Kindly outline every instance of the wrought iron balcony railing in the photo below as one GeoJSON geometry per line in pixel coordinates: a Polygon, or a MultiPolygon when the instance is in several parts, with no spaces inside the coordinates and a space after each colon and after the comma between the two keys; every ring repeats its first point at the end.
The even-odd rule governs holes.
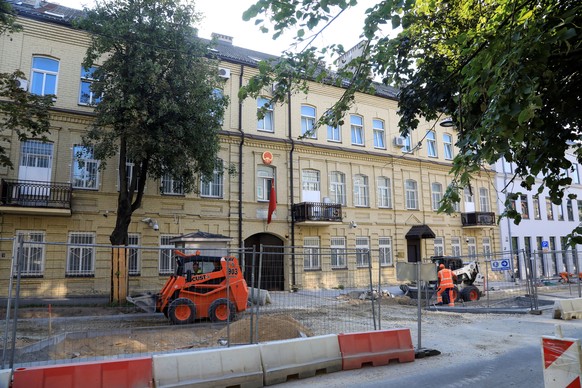
{"type": "Polygon", "coordinates": [[[496,226],[496,217],[494,212],[472,212],[468,213],[461,213],[462,225],[463,227],[490,226],[496,226]]]}
{"type": "Polygon", "coordinates": [[[325,222],[342,222],[342,209],[341,204],[331,203],[305,202],[304,203],[294,204],[292,208],[292,215],[295,222],[304,222],[308,221],[325,222]]]}
{"type": "Polygon", "coordinates": [[[42,182],[22,180],[16,180],[2,179],[0,185],[0,206],[25,207],[52,208],[57,209],[71,209],[72,187],[70,183],[47,182],[42,182]]]}

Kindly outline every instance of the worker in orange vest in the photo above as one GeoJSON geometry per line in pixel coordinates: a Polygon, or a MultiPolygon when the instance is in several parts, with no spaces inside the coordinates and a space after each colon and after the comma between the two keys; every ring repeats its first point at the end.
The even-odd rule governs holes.
{"type": "Polygon", "coordinates": [[[449,306],[454,306],[455,299],[453,294],[454,288],[454,280],[456,281],[456,276],[451,269],[445,268],[444,264],[439,264],[438,278],[437,301],[437,305],[443,305],[443,298],[449,306]]]}

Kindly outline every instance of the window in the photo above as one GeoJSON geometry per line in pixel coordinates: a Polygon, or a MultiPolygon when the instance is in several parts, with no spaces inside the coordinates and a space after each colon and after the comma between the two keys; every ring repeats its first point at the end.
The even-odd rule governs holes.
{"type": "Polygon", "coordinates": [[[317,270],[321,268],[320,263],[320,243],[318,237],[304,237],[304,270],[317,270]]]}
{"type": "Polygon", "coordinates": [[[337,269],[343,269],[347,268],[346,259],[346,243],[344,237],[332,237],[330,246],[331,250],[331,267],[337,269]]]}
{"type": "Polygon", "coordinates": [[[364,145],[364,135],[363,120],[361,116],[353,115],[350,116],[351,130],[351,140],[353,145],[364,145]]]}
{"type": "Polygon", "coordinates": [[[452,256],[457,257],[461,256],[461,248],[460,237],[451,237],[451,252],[452,256]]]}
{"type": "Polygon", "coordinates": [[[139,234],[128,234],[128,247],[127,251],[128,271],[129,276],[140,276],[140,250],[138,249],[139,243],[139,234]]]}
{"type": "Polygon", "coordinates": [[[273,108],[268,99],[261,97],[257,99],[257,109],[260,110],[263,108],[265,109],[264,116],[258,120],[257,128],[259,131],[274,132],[273,117],[273,108]]]}
{"type": "Polygon", "coordinates": [[[548,197],[545,198],[546,205],[547,219],[550,220],[554,220],[554,215],[552,203],[550,198],[548,197]]]}
{"type": "Polygon", "coordinates": [[[368,207],[369,205],[368,177],[364,175],[358,174],[355,175],[353,180],[354,188],[354,206],[359,207],[368,207]]]}
{"type": "Polygon", "coordinates": [[[474,199],[472,191],[469,187],[465,187],[464,190],[464,199],[465,203],[474,203],[474,199]]]}
{"type": "Polygon", "coordinates": [[[81,67],[81,82],[79,98],[79,104],[84,105],[92,105],[100,103],[101,98],[100,96],[96,96],[92,90],[92,85],[95,80],[93,75],[97,67],[91,67],[88,69],[81,67]]]}
{"type": "Polygon", "coordinates": [[[487,258],[491,258],[491,245],[490,238],[488,237],[483,237],[482,239],[482,243],[483,253],[487,258]]]}
{"type": "Polygon", "coordinates": [[[574,163],[573,162],[571,169],[571,173],[572,183],[575,184],[580,184],[580,180],[579,169],[578,164],[574,163]]]}
{"type": "Polygon", "coordinates": [[[59,68],[59,62],[60,61],[44,57],[33,57],[32,70],[32,74],[30,92],[33,94],[44,96],[45,95],[56,95],[57,83],[57,79],[59,68]]]}
{"type": "Polygon", "coordinates": [[[72,184],[73,188],[86,189],[98,189],[99,170],[99,160],[94,159],[93,148],[91,147],[84,147],[80,145],[75,145],[73,148],[73,180],[72,184]]]}
{"type": "Polygon", "coordinates": [[[563,221],[565,220],[564,213],[563,204],[559,204],[558,206],[557,204],[558,214],[558,219],[559,221],[563,221]]]}
{"type": "Polygon", "coordinates": [[[383,208],[392,208],[391,199],[391,183],[389,178],[383,177],[377,177],[377,195],[378,207],[383,208]]]}
{"type": "Polygon", "coordinates": [[[385,148],[385,137],[384,122],[381,120],[375,119],[374,118],[373,123],[374,146],[376,148],[386,149],[385,148]]]}
{"type": "Polygon", "coordinates": [[[427,153],[429,157],[436,157],[438,156],[437,151],[436,136],[434,131],[428,131],[426,136],[427,144],[427,153]]]}
{"type": "Polygon", "coordinates": [[[484,188],[480,188],[479,190],[480,208],[482,212],[491,212],[490,207],[489,194],[488,189],[484,188]]]}
{"type": "Polygon", "coordinates": [[[412,152],[412,144],[411,135],[409,134],[404,137],[404,142],[405,144],[403,148],[402,149],[403,152],[412,152]]]}
{"type": "Polygon", "coordinates": [[[477,252],[476,245],[476,241],[475,237],[467,237],[468,255],[473,257],[476,256],[477,252]]]}
{"type": "Polygon", "coordinates": [[[452,135],[448,134],[443,134],[444,158],[448,160],[452,160],[454,156],[453,152],[453,148],[452,135]]]}
{"type": "Polygon", "coordinates": [[[316,139],[317,137],[315,126],[316,112],[315,108],[307,105],[301,105],[301,135],[308,138],[316,139]]]}
{"type": "Polygon", "coordinates": [[[528,219],[530,218],[529,211],[527,195],[520,195],[521,213],[522,219],[528,219]]]}
{"type": "Polygon", "coordinates": [[[133,161],[133,160],[126,158],[126,169],[127,187],[129,188],[131,184],[135,164],[133,161]]]}
{"type": "Polygon", "coordinates": [[[526,256],[528,259],[532,252],[531,243],[531,237],[527,236],[529,237],[524,237],[524,248],[526,256]]]}
{"type": "Polygon", "coordinates": [[[379,258],[381,266],[393,266],[393,261],[391,243],[391,237],[379,237],[379,258]]]}
{"type": "Polygon", "coordinates": [[[567,209],[567,213],[568,221],[574,221],[573,202],[573,200],[569,199],[571,200],[567,200],[567,205],[566,203],[567,209]]]}
{"type": "Polygon", "coordinates": [[[442,189],[442,184],[435,182],[434,181],[431,185],[432,197],[432,207],[434,211],[438,211],[443,196],[442,189]]]}
{"type": "Polygon", "coordinates": [[[341,128],[339,125],[337,126],[328,125],[327,128],[328,137],[328,141],[337,142],[341,142],[341,128]]]}
{"type": "Polygon", "coordinates": [[[20,166],[25,167],[31,167],[46,168],[50,169],[52,165],[53,143],[43,142],[35,140],[29,140],[21,142],[21,157],[20,166]]]}
{"type": "Polygon", "coordinates": [[[419,209],[418,203],[417,182],[413,180],[405,180],[405,189],[406,209],[419,209]]]}
{"type": "Polygon", "coordinates": [[[437,256],[444,256],[444,238],[442,237],[435,237],[434,242],[434,255],[437,256]]]}
{"type": "Polygon", "coordinates": [[[577,201],[578,217],[578,221],[581,221],[582,223],[582,200],[577,200],[576,203],[577,201]]]}
{"type": "Polygon", "coordinates": [[[319,171],[310,169],[306,169],[302,171],[302,185],[304,191],[313,191],[320,192],[320,178],[319,171]]]}
{"type": "Polygon", "coordinates": [[[260,202],[268,202],[270,198],[271,187],[274,183],[274,169],[271,167],[264,166],[260,165],[262,166],[258,166],[257,177],[257,200],[260,202]]]}
{"type": "Polygon", "coordinates": [[[200,193],[201,197],[222,198],[223,196],[223,174],[224,170],[223,163],[223,159],[216,159],[213,174],[211,179],[206,179],[205,177],[201,177],[200,189],[200,193]]]}
{"type": "Polygon", "coordinates": [[[175,262],[173,252],[175,245],[169,241],[178,236],[168,235],[164,235],[160,237],[159,263],[159,275],[166,275],[173,274],[175,270],[175,262]]]}
{"type": "Polygon", "coordinates": [[[168,195],[183,195],[184,193],[183,183],[181,179],[174,178],[170,173],[166,173],[162,176],[161,183],[161,194],[168,195]]]}
{"type": "Polygon", "coordinates": [[[69,233],[69,240],[66,271],[66,276],[94,276],[95,247],[91,245],[95,244],[95,235],[92,233],[69,233]]]}
{"type": "Polygon", "coordinates": [[[535,195],[532,197],[533,205],[534,219],[539,220],[541,220],[541,212],[540,207],[539,196],[537,195],[535,195]]]}
{"type": "MultiPolygon", "coordinates": [[[[217,115],[219,119],[218,122],[221,126],[222,125],[224,120],[224,111],[220,110],[225,106],[222,103],[220,104],[214,104],[212,108],[210,110],[210,115],[213,117],[217,117],[217,115]]],[[[211,95],[213,100],[216,102],[223,101],[224,99],[224,92],[222,89],[218,88],[214,88],[211,95]]]]}
{"type": "Polygon", "coordinates": [[[44,270],[45,248],[44,240],[45,238],[45,233],[41,231],[17,231],[13,250],[15,259],[14,262],[14,274],[17,274],[17,260],[20,253],[20,240],[22,239],[23,243],[22,247],[21,276],[30,277],[39,277],[43,275],[44,270]]]}
{"type": "Polygon", "coordinates": [[[334,203],[338,203],[346,206],[346,197],[345,178],[345,174],[337,171],[330,172],[329,181],[329,194],[330,200],[334,203]]]}
{"type": "Polygon", "coordinates": [[[369,241],[367,237],[356,237],[356,263],[357,267],[369,267],[369,241]]]}

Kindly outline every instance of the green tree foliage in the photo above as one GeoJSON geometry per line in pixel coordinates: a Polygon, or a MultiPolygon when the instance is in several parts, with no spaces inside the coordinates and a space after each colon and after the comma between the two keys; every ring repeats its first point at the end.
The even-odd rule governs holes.
{"type": "Polygon", "coordinates": [[[142,205],[146,178],[159,179],[166,173],[181,181],[186,192],[193,190],[198,176],[212,176],[219,145],[218,136],[227,99],[215,91],[223,86],[218,76],[216,61],[208,59],[208,46],[197,38],[193,26],[200,18],[193,7],[177,0],[106,0],[97,3],[94,9],[87,10],[87,17],[79,22],[79,26],[92,34],[92,43],[88,49],[84,63],[85,68],[96,67],[93,92],[102,99],[95,107],[96,121],[84,139],[84,144],[92,148],[103,169],[108,159],[115,157],[119,158],[119,191],[116,226],[109,239],[113,245],[127,244],[127,232],[132,213],[142,205]],[[126,159],[134,163],[130,183],[127,178],[126,159]]]}
{"type": "MultiPolygon", "coordinates": [[[[25,80],[26,78],[23,72],[18,69],[11,73],[0,73],[0,133],[6,130],[16,133],[19,140],[24,141],[30,138],[44,139],[44,135],[49,132],[50,125],[49,116],[49,109],[53,103],[52,96],[44,96],[32,95],[20,87],[20,80],[25,80]]],[[[0,35],[21,31],[21,26],[16,23],[14,11],[5,0],[0,0],[0,35]]],[[[0,144],[0,166],[14,167],[12,162],[4,147],[0,144]]],[[[9,139],[11,134],[1,134],[9,139]]]]}
{"type": "MultiPolygon", "coordinates": [[[[576,0],[383,0],[368,9],[362,28],[363,54],[350,65],[352,71],[337,73],[335,77],[351,80],[351,84],[331,117],[338,120],[353,102],[355,91],[370,86],[365,81],[370,73],[400,90],[399,98],[400,132],[405,134],[417,128],[420,116],[430,121],[451,116],[458,132],[458,152],[453,163],[454,182],[447,191],[443,211],[452,211],[452,201],[459,201],[459,189],[469,185],[472,176],[502,157],[516,164],[515,176],[521,178],[525,189],[531,189],[538,176],[543,179],[539,192],[547,188],[553,203],[561,203],[571,179],[565,174],[573,166],[565,157],[566,151],[572,148],[581,163],[582,83],[582,2],[576,0]],[[401,29],[394,39],[385,37],[385,25],[401,29]]],[[[309,44],[338,14],[356,4],[356,0],[342,0],[281,2],[273,0],[259,0],[245,12],[244,19],[253,19],[266,33],[272,25],[274,39],[287,30],[295,30],[297,42],[306,46],[301,52],[286,53],[280,62],[262,65],[260,74],[240,95],[241,99],[254,93],[263,82],[283,78],[288,84],[290,71],[281,73],[280,69],[294,68],[294,75],[305,74],[316,80],[327,82],[334,79],[334,74],[317,67],[317,61],[325,55],[342,54],[344,49],[338,45],[316,48],[309,44]],[[310,70],[298,70],[307,63],[310,70]]],[[[519,220],[515,211],[504,214],[519,220]]],[[[281,101],[286,90],[274,97],[281,101]]]]}

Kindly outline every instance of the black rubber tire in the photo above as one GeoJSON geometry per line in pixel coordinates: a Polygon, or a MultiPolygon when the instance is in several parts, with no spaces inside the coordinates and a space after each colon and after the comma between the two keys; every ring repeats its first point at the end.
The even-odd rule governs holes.
{"type": "Polygon", "coordinates": [[[236,308],[233,302],[225,298],[221,298],[212,302],[209,308],[208,313],[209,318],[213,322],[221,322],[234,321],[236,312],[236,308]],[[225,307],[228,308],[228,311],[223,311],[225,307]]]}
{"type": "Polygon", "coordinates": [[[168,309],[168,316],[173,324],[188,324],[193,323],[196,317],[196,308],[194,304],[190,299],[186,298],[179,298],[173,301],[172,301],[168,309]]]}
{"type": "Polygon", "coordinates": [[[480,299],[480,293],[478,288],[472,285],[468,286],[467,286],[461,290],[461,296],[464,301],[468,302],[472,301],[476,301],[480,299]]]}

